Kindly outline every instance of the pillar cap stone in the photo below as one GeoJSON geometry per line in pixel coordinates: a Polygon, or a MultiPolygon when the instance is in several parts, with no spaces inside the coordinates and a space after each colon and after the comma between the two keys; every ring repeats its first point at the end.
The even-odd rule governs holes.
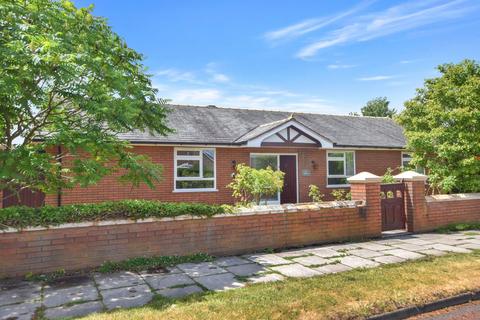
{"type": "Polygon", "coordinates": [[[421,181],[425,182],[428,178],[427,176],[414,171],[406,171],[394,176],[395,179],[400,181],[421,181]]]}
{"type": "Polygon", "coordinates": [[[355,175],[351,177],[347,178],[347,180],[350,184],[355,183],[377,183],[381,182],[381,177],[378,176],[368,172],[362,172],[360,173],[355,175]]]}

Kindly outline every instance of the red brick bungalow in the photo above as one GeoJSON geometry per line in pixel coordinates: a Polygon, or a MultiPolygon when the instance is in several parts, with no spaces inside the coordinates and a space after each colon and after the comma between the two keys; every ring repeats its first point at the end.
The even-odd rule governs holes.
{"type": "Polygon", "coordinates": [[[273,111],[175,105],[168,117],[168,125],[177,131],[167,136],[153,136],[146,132],[133,132],[119,136],[132,144],[136,152],[149,155],[153,161],[163,164],[163,181],[154,189],[143,186],[137,188],[122,184],[113,176],[106,177],[94,186],[64,190],[61,195],[46,195],[45,203],[51,205],[100,202],[109,200],[132,199],[146,199],[166,201],[182,201],[216,203],[232,203],[231,190],[225,187],[230,182],[236,164],[244,163],[259,168],[269,165],[285,172],[285,186],[283,191],[271,199],[272,203],[292,203],[309,201],[308,186],[315,183],[327,197],[333,189],[348,188],[346,178],[359,172],[366,171],[382,176],[388,168],[397,168],[408,163],[410,156],[404,152],[405,140],[401,127],[388,118],[344,116],[273,111]]]}

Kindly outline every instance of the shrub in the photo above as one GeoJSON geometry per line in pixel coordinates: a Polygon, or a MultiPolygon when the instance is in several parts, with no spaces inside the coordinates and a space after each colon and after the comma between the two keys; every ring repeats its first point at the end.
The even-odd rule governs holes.
{"type": "Polygon", "coordinates": [[[332,197],[333,196],[336,201],[340,201],[351,200],[351,192],[347,192],[347,190],[343,189],[334,189],[331,193],[332,197]]]}
{"type": "Polygon", "coordinates": [[[135,220],[153,217],[171,217],[183,215],[204,216],[208,217],[230,211],[230,207],[226,206],[202,204],[203,203],[173,203],[143,200],[123,200],[113,202],[113,201],[94,204],[89,204],[69,205],[58,207],[48,206],[37,208],[33,208],[22,206],[17,206],[0,209],[0,228],[12,227],[20,229],[27,227],[59,225],[59,224],[92,221],[96,221],[118,219],[130,219],[135,220]]]}
{"type": "Polygon", "coordinates": [[[323,200],[324,194],[321,193],[319,187],[315,185],[309,185],[309,196],[312,200],[312,202],[322,202],[323,200]]]}
{"type": "Polygon", "coordinates": [[[383,176],[382,175],[382,180],[381,182],[386,184],[391,183],[396,183],[396,181],[394,177],[393,176],[393,170],[391,168],[387,168],[387,170],[383,176]]]}
{"type": "Polygon", "coordinates": [[[274,195],[283,189],[283,183],[284,173],[278,170],[276,171],[269,167],[265,169],[255,169],[243,164],[236,165],[236,172],[232,182],[227,187],[233,190],[232,194],[234,198],[239,198],[241,204],[247,204],[252,202],[258,205],[262,199],[274,195]]]}

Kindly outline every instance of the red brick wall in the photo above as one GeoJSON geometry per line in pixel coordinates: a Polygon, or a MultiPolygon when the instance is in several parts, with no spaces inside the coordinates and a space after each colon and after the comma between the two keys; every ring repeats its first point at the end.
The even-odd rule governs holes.
{"type": "Polygon", "coordinates": [[[277,248],[306,245],[318,243],[380,236],[380,231],[372,221],[373,215],[361,216],[358,207],[333,208],[321,208],[303,205],[303,211],[283,213],[263,214],[245,214],[211,218],[175,220],[169,219],[161,221],[98,226],[89,226],[16,232],[0,233],[0,277],[22,275],[31,272],[35,273],[55,271],[61,268],[72,270],[97,266],[107,260],[120,260],[140,256],[163,255],[182,255],[199,252],[221,255],[245,253],[268,248],[277,248]]]}
{"type": "Polygon", "coordinates": [[[449,224],[460,223],[470,223],[468,222],[480,223],[480,195],[475,199],[453,199],[439,200],[431,197],[427,197],[425,214],[416,216],[414,230],[417,231],[429,231],[449,224]]]}
{"type": "MultiPolygon", "coordinates": [[[[189,192],[173,193],[174,177],[174,148],[165,146],[135,146],[133,151],[149,155],[154,162],[161,163],[164,168],[163,181],[153,190],[144,185],[137,188],[119,183],[115,176],[106,177],[96,185],[85,188],[78,187],[71,190],[64,190],[62,197],[62,204],[67,204],[87,202],[98,202],[110,200],[131,199],[146,199],[166,201],[179,201],[217,203],[232,203],[231,190],[225,187],[230,182],[233,171],[232,162],[249,164],[249,153],[298,153],[299,202],[305,202],[310,200],[308,196],[308,186],[313,183],[319,186],[322,193],[326,195],[326,200],[331,200],[330,194],[332,189],[326,187],[326,150],[299,148],[216,148],[216,171],[218,192],[189,192]],[[312,172],[310,176],[302,176],[302,169],[308,169],[312,172]],[[312,160],[316,162],[313,170],[312,160]]],[[[356,172],[369,171],[382,176],[388,167],[395,168],[400,165],[401,151],[380,150],[376,151],[356,150],[356,172]]],[[[47,195],[46,204],[57,205],[57,195],[47,195]]]]}

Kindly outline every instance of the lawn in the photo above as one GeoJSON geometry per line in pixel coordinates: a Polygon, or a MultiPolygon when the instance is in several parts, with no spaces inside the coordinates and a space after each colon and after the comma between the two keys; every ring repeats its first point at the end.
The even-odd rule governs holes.
{"type": "Polygon", "coordinates": [[[292,279],[282,282],[251,285],[244,288],[230,291],[192,296],[181,300],[172,300],[156,297],[152,303],[140,308],[120,310],[113,312],[93,315],[83,318],[88,320],[135,319],[236,319],[348,319],[363,318],[369,315],[390,311],[402,307],[425,303],[464,292],[480,289],[480,250],[470,254],[458,254],[380,267],[381,268],[356,270],[340,274],[316,277],[307,279],[292,279]]]}

